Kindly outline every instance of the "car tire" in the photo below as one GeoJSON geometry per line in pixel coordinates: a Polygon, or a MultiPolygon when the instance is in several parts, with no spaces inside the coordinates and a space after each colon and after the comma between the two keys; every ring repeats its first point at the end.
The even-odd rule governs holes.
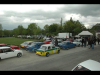
{"type": "Polygon", "coordinates": [[[46,57],[50,56],[49,55],[49,53],[46,53],[46,57]]]}
{"type": "Polygon", "coordinates": [[[60,50],[58,50],[58,55],[60,52],[60,50]]]}
{"type": "Polygon", "coordinates": [[[73,47],[76,48],[76,46],[73,47]]]}
{"type": "Polygon", "coordinates": [[[22,55],[22,53],[18,53],[17,56],[17,57],[21,57],[22,55]]]}
{"type": "Polygon", "coordinates": [[[66,49],[68,50],[70,48],[67,47],[66,49]]]}

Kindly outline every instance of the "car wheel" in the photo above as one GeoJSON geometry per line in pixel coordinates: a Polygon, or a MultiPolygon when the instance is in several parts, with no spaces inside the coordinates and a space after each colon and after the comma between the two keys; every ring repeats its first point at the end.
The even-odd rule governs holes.
{"type": "Polygon", "coordinates": [[[46,57],[50,56],[49,55],[49,53],[46,53],[46,57]]]}
{"type": "Polygon", "coordinates": [[[75,44],[74,49],[76,46],[75,44]]]}
{"type": "Polygon", "coordinates": [[[68,50],[70,48],[67,47],[66,49],[68,50]]]}
{"type": "Polygon", "coordinates": [[[18,53],[17,56],[17,57],[21,57],[22,55],[22,53],[18,53]]]}
{"type": "Polygon", "coordinates": [[[58,50],[58,55],[60,52],[60,50],[58,50]]]}

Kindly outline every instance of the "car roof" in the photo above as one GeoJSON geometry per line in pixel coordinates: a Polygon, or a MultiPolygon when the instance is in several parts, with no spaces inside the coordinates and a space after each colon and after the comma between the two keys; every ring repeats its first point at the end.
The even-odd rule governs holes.
{"type": "Polygon", "coordinates": [[[44,44],[41,46],[53,46],[53,44],[44,44]]]}
{"type": "Polygon", "coordinates": [[[4,49],[9,48],[11,47],[0,47],[0,49],[4,49]]]}
{"type": "Polygon", "coordinates": [[[40,44],[44,42],[32,42],[37,44],[41,43],[40,44]]]}
{"type": "Polygon", "coordinates": [[[69,41],[62,41],[65,42],[72,42],[68,40],[69,41]]]}
{"type": "Polygon", "coordinates": [[[90,60],[87,60],[79,64],[80,65],[85,67],[89,69],[90,70],[94,70],[92,71],[97,70],[95,71],[99,70],[100,72],[100,63],[94,60],[88,59],[90,60]]]}

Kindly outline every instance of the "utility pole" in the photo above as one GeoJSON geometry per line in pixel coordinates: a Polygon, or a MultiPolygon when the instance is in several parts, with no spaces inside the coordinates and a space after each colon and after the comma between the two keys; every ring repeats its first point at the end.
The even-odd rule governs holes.
{"type": "Polygon", "coordinates": [[[62,17],[60,22],[61,24],[61,33],[62,31],[62,17]]]}

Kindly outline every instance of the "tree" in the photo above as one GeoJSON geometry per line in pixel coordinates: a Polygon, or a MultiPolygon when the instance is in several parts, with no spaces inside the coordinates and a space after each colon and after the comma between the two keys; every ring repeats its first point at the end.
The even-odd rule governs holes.
{"type": "Polygon", "coordinates": [[[4,35],[3,34],[2,28],[2,24],[0,24],[0,36],[4,35]]]}
{"type": "Polygon", "coordinates": [[[44,27],[44,29],[45,33],[49,33],[49,25],[47,23],[44,27]]]}
{"type": "Polygon", "coordinates": [[[18,34],[19,36],[19,32],[18,28],[14,28],[16,29],[13,29],[12,33],[16,38],[18,34]]]}
{"type": "Polygon", "coordinates": [[[19,34],[20,35],[22,35],[22,33],[24,29],[22,25],[20,25],[18,26],[19,34]]]}
{"type": "Polygon", "coordinates": [[[27,35],[28,34],[27,29],[24,28],[22,32],[23,35],[27,35]]]}
{"type": "Polygon", "coordinates": [[[34,35],[35,33],[36,35],[37,25],[36,23],[32,23],[28,25],[28,34],[30,35],[34,35]]]}
{"type": "Polygon", "coordinates": [[[58,26],[58,24],[54,23],[49,26],[49,31],[52,35],[53,32],[56,36],[57,33],[56,33],[58,26]]]}

